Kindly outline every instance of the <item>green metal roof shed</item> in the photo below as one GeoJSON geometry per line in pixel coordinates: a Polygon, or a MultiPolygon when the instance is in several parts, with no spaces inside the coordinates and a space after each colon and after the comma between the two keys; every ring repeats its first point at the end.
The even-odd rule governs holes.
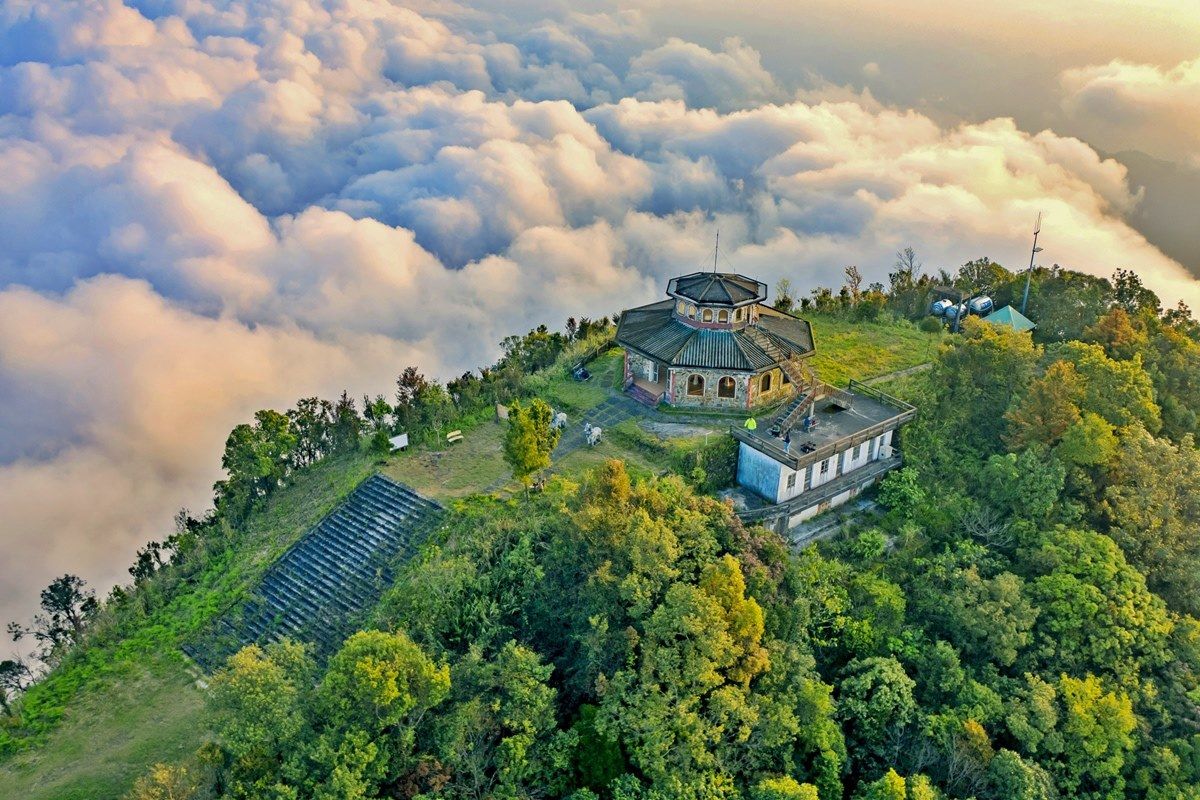
{"type": "Polygon", "coordinates": [[[1029,331],[1036,327],[1035,323],[1030,320],[1019,311],[1010,305],[1002,308],[983,318],[989,323],[1007,325],[1018,332],[1029,331]]]}

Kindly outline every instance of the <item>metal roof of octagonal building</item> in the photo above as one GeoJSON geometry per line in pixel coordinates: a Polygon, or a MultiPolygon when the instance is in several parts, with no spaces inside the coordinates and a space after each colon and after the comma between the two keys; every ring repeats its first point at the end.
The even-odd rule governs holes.
{"type": "Polygon", "coordinates": [[[667,294],[689,300],[698,304],[735,306],[764,301],[767,295],[767,284],[737,273],[697,272],[687,275],[673,278],[668,282],[667,294]]]}

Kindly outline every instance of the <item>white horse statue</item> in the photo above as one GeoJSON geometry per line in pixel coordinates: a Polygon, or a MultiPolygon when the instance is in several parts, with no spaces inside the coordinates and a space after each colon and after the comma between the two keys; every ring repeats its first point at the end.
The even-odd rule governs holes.
{"type": "Polygon", "coordinates": [[[589,423],[585,423],[584,428],[585,440],[589,446],[594,446],[601,440],[602,430],[599,426],[594,426],[589,423]]]}

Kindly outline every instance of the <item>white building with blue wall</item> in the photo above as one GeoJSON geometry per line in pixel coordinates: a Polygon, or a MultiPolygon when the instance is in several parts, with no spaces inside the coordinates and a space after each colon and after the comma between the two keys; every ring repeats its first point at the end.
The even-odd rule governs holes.
{"type": "Polygon", "coordinates": [[[848,501],[902,462],[893,440],[898,429],[916,415],[914,406],[853,380],[848,389],[836,389],[823,384],[817,386],[799,411],[786,409],[770,424],[752,429],[734,428],[734,436],[739,442],[737,478],[738,484],[765,502],[759,507],[742,512],[743,518],[782,531],[848,501]]]}

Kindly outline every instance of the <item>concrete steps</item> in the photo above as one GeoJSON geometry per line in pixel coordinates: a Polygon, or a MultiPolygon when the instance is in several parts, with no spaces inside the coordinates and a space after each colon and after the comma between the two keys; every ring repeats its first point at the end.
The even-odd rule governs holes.
{"type": "Polygon", "coordinates": [[[316,644],[318,654],[328,654],[338,647],[358,618],[372,606],[391,583],[394,565],[412,555],[440,516],[442,506],[377,473],[361,483],[340,506],[320,521],[269,568],[249,600],[217,621],[207,636],[183,649],[207,670],[220,666],[228,656],[248,643],[266,643],[286,636],[316,644]]]}

